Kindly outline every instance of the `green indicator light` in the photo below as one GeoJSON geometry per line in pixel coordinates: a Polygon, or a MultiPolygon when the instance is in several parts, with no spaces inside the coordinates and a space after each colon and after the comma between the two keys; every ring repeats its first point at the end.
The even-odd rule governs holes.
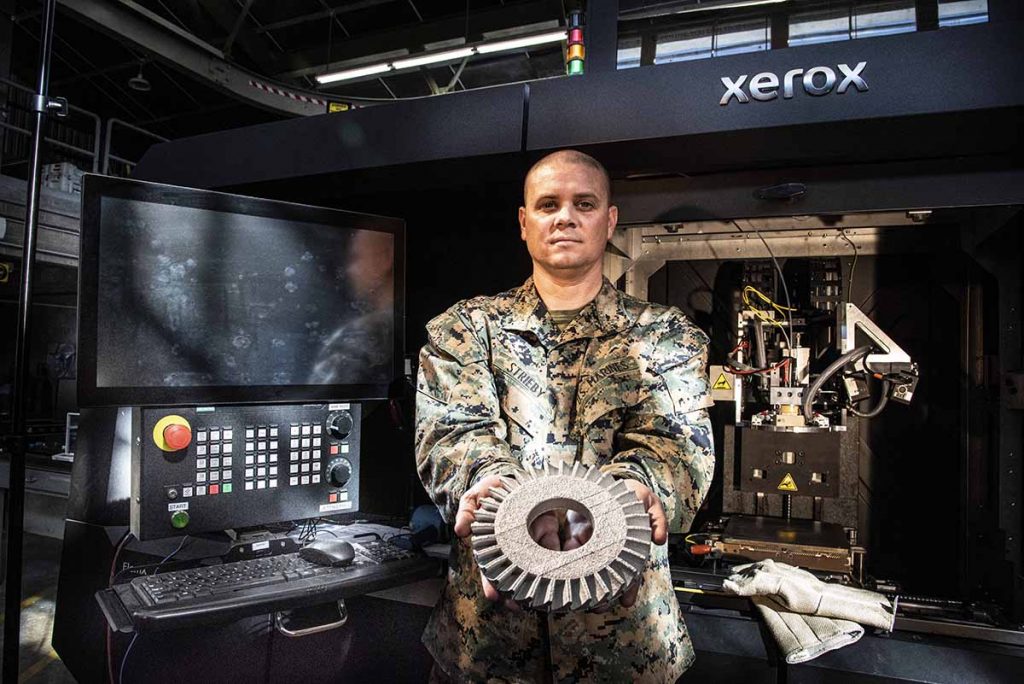
{"type": "Polygon", "coordinates": [[[584,72],[584,64],[583,60],[573,59],[568,62],[567,67],[567,71],[568,75],[582,75],[584,72]]]}
{"type": "Polygon", "coordinates": [[[180,510],[174,512],[171,517],[171,524],[176,529],[182,529],[186,527],[190,521],[190,517],[187,511],[180,510]]]}
{"type": "Polygon", "coordinates": [[[232,491],[232,484],[230,483],[226,483],[222,485],[222,493],[231,493],[232,491]]]}

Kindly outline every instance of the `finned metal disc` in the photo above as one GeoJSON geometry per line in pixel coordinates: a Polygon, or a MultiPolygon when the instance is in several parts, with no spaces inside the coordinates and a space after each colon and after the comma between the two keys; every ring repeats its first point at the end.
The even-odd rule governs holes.
{"type": "Polygon", "coordinates": [[[481,500],[472,528],[472,543],[476,560],[482,572],[503,595],[536,609],[555,611],[589,609],[616,598],[643,572],[649,555],[651,535],[649,517],[643,505],[623,482],[603,473],[597,467],[586,467],[577,463],[571,467],[547,466],[542,470],[529,469],[514,478],[501,478],[501,485],[491,488],[489,496],[481,500]],[[532,522],[546,512],[561,508],[579,511],[588,515],[593,525],[593,535],[584,545],[569,551],[551,551],[533,540],[529,529],[532,522]]]}

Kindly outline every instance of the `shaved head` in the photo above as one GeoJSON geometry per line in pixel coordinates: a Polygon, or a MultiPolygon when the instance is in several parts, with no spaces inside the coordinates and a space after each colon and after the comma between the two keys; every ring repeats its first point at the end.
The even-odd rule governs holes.
{"type": "Polygon", "coordinates": [[[610,177],[605,167],[594,157],[576,150],[567,149],[554,152],[544,157],[534,164],[527,173],[524,183],[524,206],[528,201],[527,196],[531,181],[538,171],[553,165],[566,164],[572,164],[587,167],[597,171],[603,180],[603,188],[605,192],[604,200],[610,204],[610,177]]]}

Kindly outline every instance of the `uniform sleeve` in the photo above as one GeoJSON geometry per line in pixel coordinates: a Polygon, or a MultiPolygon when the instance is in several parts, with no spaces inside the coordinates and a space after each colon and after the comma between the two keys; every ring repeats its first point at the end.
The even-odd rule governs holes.
{"type": "Polygon", "coordinates": [[[494,380],[489,367],[487,348],[462,311],[454,308],[427,324],[428,342],[420,352],[416,402],[416,437],[415,452],[418,474],[428,494],[449,524],[453,524],[460,498],[468,488],[488,475],[511,475],[522,467],[513,457],[506,441],[507,427],[501,416],[494,380]]]}
{"type": "Polygon", "coordinates": [[[648,362],[649,384],[644,400],[628,409],[621,429],[616,438],[615,454],[603,470],[617,477],[636,479],[649,487],[657,494],[665,509],[671,533],[688,531],[709,490],[714,471],[714,452],[711,427],[707,408],[711,403],[706,371],[707,355],[707,337],[677,311],[671,311],[659,320],[658,333],[648,362]]]}

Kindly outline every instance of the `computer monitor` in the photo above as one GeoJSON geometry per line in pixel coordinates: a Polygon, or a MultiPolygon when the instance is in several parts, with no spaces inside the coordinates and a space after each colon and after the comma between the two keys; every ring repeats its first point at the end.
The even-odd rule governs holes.
{"type": "Polygon", "coordinates": [[[404,223],[400,220],[297,204],[88,174],[84,179],[79,300],[79,402],[81,406],[152,406],[256,403],[385,398],[391,381],[402,374],[404,331],[404,223]]]}

